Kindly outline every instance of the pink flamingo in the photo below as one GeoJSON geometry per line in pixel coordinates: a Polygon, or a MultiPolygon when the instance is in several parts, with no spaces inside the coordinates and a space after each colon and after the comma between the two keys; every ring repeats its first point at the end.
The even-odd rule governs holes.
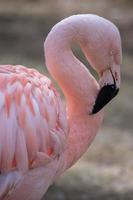
{"type": "Polygon", "coordinates": [[[63,108],[62,103],[58,93],[50,80],[45,76],[34,69],[29,69],[19,65],[14,66],[10,65],[1,65],[0,70],[0,200],[40,200],[49,187],[55,179],[78,160],[87,149],[94,138],[102,122],[103,116],[103,108],[117,93],[120,86],[121,41],[118,29],[109,21],[99,16],[88,14],[70,16],[63,20],[53,27],[46,40],[44,46],[47,66],[49,71],[61,88],[65,96],[67,104],[67,112],[63,108]],[[100,78],[99,84],[95,79],[79,60],[73,54],[71,49],[72,43],[79,43],[86,57],[92,66],[97,72],[100,78]]]}

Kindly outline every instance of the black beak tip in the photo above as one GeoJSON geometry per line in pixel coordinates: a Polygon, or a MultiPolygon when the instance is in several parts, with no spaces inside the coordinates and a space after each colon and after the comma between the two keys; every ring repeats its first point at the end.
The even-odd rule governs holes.
{"type": "Polygon", "coordinates": [[[113,85],[106,85],[102,88],[101,88],[100,92],[99,92],[95,102],[95,105],[94,106],[91,114],[96,114],[98,112],[108,103],[118,94],[119,90],[120,89],[116,88],[116,86],[112,84],[113,85]]]}

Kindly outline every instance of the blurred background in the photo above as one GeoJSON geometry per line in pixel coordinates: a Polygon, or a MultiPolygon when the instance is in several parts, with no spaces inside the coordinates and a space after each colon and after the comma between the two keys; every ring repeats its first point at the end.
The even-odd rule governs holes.
{"type": "MultiPolygon", "coordinates": [[[[0,0],[0,64],[21,64],[30,67],[34,67],[43,73],[47,73],[46,68],[44,68],[43,43],[46,36],[54,24],[60,20],[70,15],[82,13],[94,13],[109,19],[117,25],[121,33],[123,49],[123,61],[121,69],[122,73],[122,85],[119,95],[106,108],[106,112],[103,126],[88,151],[78,163],[64,174],[49,190],[46,195],[46,199],[51,200],[70,200],[74,199],[81,200],[133,200],[133,88],[132,90],[133,82],[133,21],[133,0],[55,0],[4,0],[0,0]]],[[[76,48],[76,53],[79,58],[88,65],[84,59],[83,55],[79,48],[76,48]]]]}

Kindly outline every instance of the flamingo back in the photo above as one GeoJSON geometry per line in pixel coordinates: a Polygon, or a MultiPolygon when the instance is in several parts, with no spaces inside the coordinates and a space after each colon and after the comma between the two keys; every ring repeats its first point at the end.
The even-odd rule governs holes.
{"type": "MultiPolygon", "coordinates": [[[[1,65],[0,68],[0,185],[3,185],[3,176],[15,173],[17,171],[24,175],[27,171],[35,169],[38,167],[46,167],[50,163],[57,159],[61,154],[64,150],[65,145],[67,137],[67,123],[65,110],[64,110],[58,93],[54,87],[50,79],[41,74],[36,70],[27,68],[23,66],[18,65],[14,66],[8,65],[1,65]]],[[[3,194],[3,190],[5,193],[5,189],[0,189],[0,198],[3,194]]],[[[16,176],[20,179],[21,175],[16,176]]]]}

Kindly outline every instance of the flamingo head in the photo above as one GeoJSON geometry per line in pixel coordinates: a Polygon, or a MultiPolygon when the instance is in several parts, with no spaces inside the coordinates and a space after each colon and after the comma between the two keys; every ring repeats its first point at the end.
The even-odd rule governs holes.
{"type": "Polygon", "coordinates": [[[118,94],[120,86],[120,64],[121,56],[120,49],[122,48],[119,48],[119,51],[115,54],[108,57],[111,58],[111,61],[109,65],[104,65],[107,67],[99,68],[97,70],[100,77],[99,82],[100,89],[96,98],[95,103],[93,107],[92,114],[94,114],[101,110],[106,104],[107,104],[118,94]]]}
{"type": "Polygon", "coordinates": [[[92,114],[94,114],[101,110],[106,104],[107,104],[118,94],[120,86],[120,64],[121,60],[120,58],[121,56],[116,53],[116,54],[113,55],[112,63],[111,64],[106,66],[107,67],[102,69],[104,70],[99,70],[99,74],[100,78],[99,83],[100,89],[96,98],[95,103],[93,107],[92,114]]]}
{"type": "Polygon", "coordinates": [[[120,86],[120,67],[122,58],[121,41],[120,35],[118,30],[116,26],[112,23],[109,21],[102,18],[99,20],[101,20],[99,24],[99,29],[97,29],[97,23],[95,24],[96,26],[92,28],[95,29],[94,34],[89,35],[89,40],[84,42],[84,51],[88,60],[93,68],[95,69],[99,76],[99,90],[94,103],[93,108],[91,113],[94,114],[98,112],[115,97],[118,93],[120,86]]]}

